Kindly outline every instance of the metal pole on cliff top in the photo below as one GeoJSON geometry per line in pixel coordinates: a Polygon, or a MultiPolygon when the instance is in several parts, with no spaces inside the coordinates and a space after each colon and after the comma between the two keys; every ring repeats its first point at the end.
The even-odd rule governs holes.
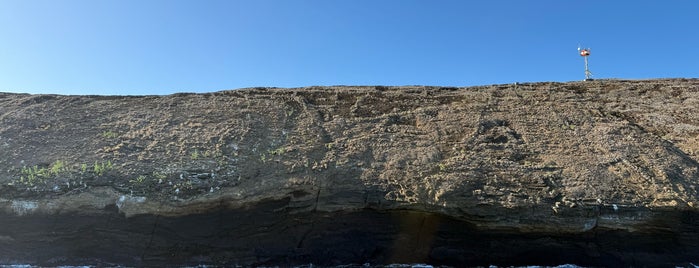
{"type": "Polygon", "coordinates": [[[585,80],[583,81],[592,81],[593,79],[591,78],[592,74],[589,69],[588,66],[588,57],[590,54],[590,50],[589,48],[581,49],[579,46],[578,48],[579,54],[584,58],[585,66],[585,80]]]}
{"type": "Polygon", "coordinates": [[[585,80],[588,81],[586,80],[591,80],[591,72],[589,71],[588,64],[588,57],[586,56],[584,57],[585,61],[585,80]]]}

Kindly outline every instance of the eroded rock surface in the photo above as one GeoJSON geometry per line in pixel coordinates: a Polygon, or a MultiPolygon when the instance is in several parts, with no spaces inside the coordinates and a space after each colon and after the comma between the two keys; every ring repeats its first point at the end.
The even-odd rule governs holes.
{"type": "Polygon", "coordinates": [[[293,89],[257,88],[202,94],[178,94],[166,96],[77,96],[0,94],[0,262],[38,263],[52,265],[90,263],[135,265],[162,264],[322,264],[420,262],[453,265],[515,265],[573,263],[595,265],[669,265],[696,261],[699,175],[699,81],[691,79],[631,81],[612,80],[562,83],[539,83],[458,88],[420,87],[317,87],[293,89]],[[70,246],[87,237],[97,237],[94,244],[70,246]],[[651,249],[653,244],[667,246],[658,252],[651,249]],[[630,240],[628,249],[614,241],[630,240]]]}

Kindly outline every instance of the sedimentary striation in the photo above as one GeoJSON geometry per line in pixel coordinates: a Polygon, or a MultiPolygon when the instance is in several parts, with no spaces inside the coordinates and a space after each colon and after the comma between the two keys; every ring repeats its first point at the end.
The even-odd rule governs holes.
{"type": "Polygon", "coordinates": [[[699,260],[699,193],[699,79],[666,79],[662,80],[609,80],[563,83],[531,83],[460,88],[411,86],[405,87],[363,87],[253,88],[202,94],[179,94],[164,96],[81,96],[0,94],[0,263],[26,263],[42,265],[213,265],[376,264],[420,262],[449,265],[551,265],[569,263],[584,265],[680,265],[699,260]]]}

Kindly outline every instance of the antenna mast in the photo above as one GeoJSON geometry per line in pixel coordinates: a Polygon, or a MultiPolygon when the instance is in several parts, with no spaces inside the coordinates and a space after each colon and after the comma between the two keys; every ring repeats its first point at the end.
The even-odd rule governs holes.
{"type": "Polygon", "coordinates": [[[588,66],[588,57],[590,54],[590,48],[585,48],[581,49],[579,45],[578,49],[580,56],[582,56],[584,58],[585,66],[585,80],[583,81],[592,81],[593,79],[591,78],[592,74],[589,69],[588,66]]]}

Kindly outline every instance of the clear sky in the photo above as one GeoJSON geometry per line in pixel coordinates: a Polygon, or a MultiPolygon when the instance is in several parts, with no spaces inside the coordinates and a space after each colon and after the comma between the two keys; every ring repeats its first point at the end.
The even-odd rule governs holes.
{"type": "Polygon", "coordinates": [[[486,0],[246,0],[0,0],[0,91],[38,93],[83,94],[166,94],[178,92],[206,92],[256,86],[295,87],[318,85],[422,85],[465,86],[534,81],[570,81],[584,79],[584,64],[576,49],[579,43],[591,48],[590,69],[596,78],[616,78],[633,79],[699,76],[699,0],[651,1],[486,0]]]}

